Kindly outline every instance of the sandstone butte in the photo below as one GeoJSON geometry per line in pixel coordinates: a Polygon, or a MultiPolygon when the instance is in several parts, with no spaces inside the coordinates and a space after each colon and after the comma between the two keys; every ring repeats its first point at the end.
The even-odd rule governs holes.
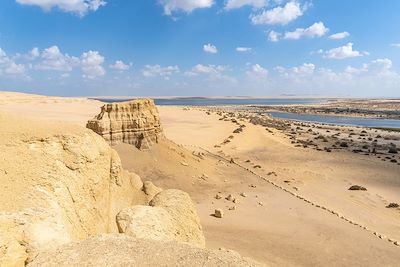
{"type": "Polygon", "coordinates": [[[188,194],[179,190],[161,190],[147,180],[144,184],[140,177],[123,169],[118,154],[110,147],[109,143],[125,141],[141,148],[149,145],[162,135],[157,109],[152,100],[141,100],[125,103],[105,105],[96,122],[90,121],[89,125],[97,125],[104,138],[89,129],[74,125],[28,119],[0,112],[0,149],[1,153],[0,176],[0,266],[14,267],[27,266],[262,266],[258,263],[234,252],[223,250],[207,250],[202,229],[195,207],[188,194]]]}
{"type": "Polygon", "coordinates": [[[149,148],[161,138],[163,137],[159,114],[157,109],[152,99],[139,99],[125,102],[104,104],[101,108],[101,112],[94,118],[87,123],[87,127],[100,135],[111,145],[115,145],[121,143],[121,142],[131,144],[139,149],[144,150],[149,148]]]}

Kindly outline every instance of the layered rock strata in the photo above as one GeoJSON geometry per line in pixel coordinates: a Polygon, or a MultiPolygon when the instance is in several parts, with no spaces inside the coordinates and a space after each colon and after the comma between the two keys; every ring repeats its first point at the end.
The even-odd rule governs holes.
{"type": "Polygon", "coordinates": [[[139,99],[130,101],[115,103],[110,103],[103,106],[100,113],[94,118],[87,123],[87,127],[102,136],[110,145],[115,145],[121,142],[131,144],[140,149],[148,149],[162,137],[162,133],[159,114],[153,100],[149,99],[139,99]]]}

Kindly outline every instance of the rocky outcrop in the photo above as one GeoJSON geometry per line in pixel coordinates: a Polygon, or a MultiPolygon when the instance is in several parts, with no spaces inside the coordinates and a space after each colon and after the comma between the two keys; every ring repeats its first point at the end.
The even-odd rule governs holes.
{"type": "Polygon", "coordinates": [[[140,177],[122,169],[119,156],[101,137],[88,129],[71,125],[27,120],[0,113],[0,124],[3,128],[0,132],[0,179],[1,183],[0,192],[0,266],[9,266],[8,262],[24,262],[31,259],[40,250],[75,240],[84,239],[100,233],[119,233],[114,217],[121,209],[138,204],[147,204],[149,199],[143,191],[140,177]]]}
{"type": "Polygon", "coordinates": [[[162,133],[158,111],[152,99],[138,99],[133,101],[106,104],[101,108],[101,112],[93,119],[88,121],[87,127],[100,135],[108,142],[112,145],[115,145],[122,142],[134,145],[139,149],[148,149],[162,137],[162,133]]]}
{"type": "Polygon", "coordinates": [[[203,247],[205,246],[205,240],[200,221],[193,203],[188,194],[182,191],[170,189],[161,192],[156,195],[150,203],[151,206],[147,206],[139,205],[122,210],[117,216],[117,222],[120,232],[135,237],[142,238],[146,238],[158,240],[171,240],[187,242],[203,247]]]}
{"type": "Polygon", "coordinates": [[[197,267],[206,266],[232,267],[230,266],[253,267],[261,267],[263,265],[244,257],[233,251],[223,249],[217,250],[213,250],[203,249],[186,243],[174,242],[165,242],[146,239],[139,239],[119,234],[121,235],[105,235],[92,238],[79,242],[75,242],[61,246],[53,250],[39,254],[37,258],[27,266],[32,267],[97,266],[95,267],[109,266],[113,267],[120,266],[141,266],[145,267],[162,266],[188,266],[197,267]]]}

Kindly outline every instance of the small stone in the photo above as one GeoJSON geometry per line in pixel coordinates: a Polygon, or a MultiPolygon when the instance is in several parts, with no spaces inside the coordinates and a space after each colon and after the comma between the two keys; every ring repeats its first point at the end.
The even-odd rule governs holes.
{"type": "Polygon", "coordinates": [[[229,207],[229,210],[236,210],[236,206],[231,206],[233,207],[229,207]]]}
{"type": "Polygon", "coordinates": [[[261,206],[263,206],[263,202],[260,201],[258,204],[261,206]]]}
{"type": "Polygon", "coordinates": [[[400,242],[398,241],[394,241],[394,243],[395,245],[400,246],[400,242]]]}
{"type": "Polygon", "coordinates": [[[247,197],[247,194],[243,192],[244,193],[239,194],[243,197],[247,197]]]}
{"type": "Polygon", "coordinates": [[[234,199],[232,195],[230,193],[225,199],[229,201],[232,201],[234,199]]]}
{"type": "Polygon", "coordinates": [[[232,201],[234,203],[238,203],[238,201],[235,197],[232,201]]]}
{"type": "Polygon", "coordinates": [[[214,216],[217,218],[222,218],[223,216],[223,211],[220,209],[215,209],[214,216]]]}
{"type": "Polygon", "coordinates": [[[181,165],[185,166],[189,166],[190,165],[186,162],[181,162],[181,165]]]}
{"type": "Polygon", "coordinates": [[[215,199],[221,199],[222,198],[218,193],[215,197],[215,199]]]}

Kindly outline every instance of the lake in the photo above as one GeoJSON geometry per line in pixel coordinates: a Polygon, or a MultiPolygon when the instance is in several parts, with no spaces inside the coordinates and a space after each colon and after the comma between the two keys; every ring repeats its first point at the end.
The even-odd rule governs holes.
{"type": "Polygon", "coordinates": [[[314,115],[282,112],[281,112],[268,112],[272,117],[300,121],[309,122],[313,122],[327,124],[356,126],[369,127],[394,128],[400,128],[400,120],[390,119],[368,118],[363,118],[340,116],[314,115]]]}
{"type": "MultiPolygon", "coordinates": [[[[324,100],[318,99],[306,99],[308,98],[300,99],[275,99],[271,98],[257,99],[237,99],[217,98],[213,99],[209,98],[179,98],[163,99],[159,99],[155,98],[154,100],[156,105],[164,105],[187,106],[217,106],[240,105],[285,105],[308,104],[315,104],[320,103],[324,100]]],[[[99,99],[93,98],[93,99],[108,103],[115,102],[120,102],[129,101],[129,99],[99,99]]]]}

